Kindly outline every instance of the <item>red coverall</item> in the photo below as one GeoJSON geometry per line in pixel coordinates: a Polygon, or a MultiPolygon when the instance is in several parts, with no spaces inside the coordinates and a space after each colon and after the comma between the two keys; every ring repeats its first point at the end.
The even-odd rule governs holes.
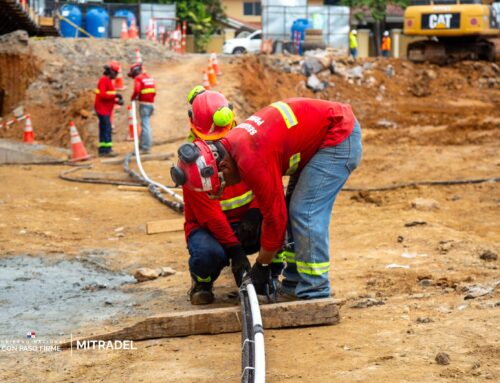
{"type": "Polygon", "coordinates": [[[94,107],[99,119],[99,153],[102,154],[108,153],[112,151],[112,129],[110,117],[116,102],[116,91],[112,80],[107,76],[103,75],[99,80],[95,94],[96,92],[94,107]]]}

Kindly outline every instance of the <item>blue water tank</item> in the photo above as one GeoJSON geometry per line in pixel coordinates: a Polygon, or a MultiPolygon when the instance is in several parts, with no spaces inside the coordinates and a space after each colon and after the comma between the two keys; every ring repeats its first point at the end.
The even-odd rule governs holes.
{"type": "Polygon", "coordinates": [[[294,36],[294,32],[298,31],[299,33],[300,31],[300,40],[303,41],[305,36],[305,30],[310,29],[312,26],[311,22],[307,19],[305,19],[299,18],[294,21],[291,30],[291,39],[293,42],[294,36]]]}
{"type": "MultiPolygon", "coordinates": [[[[65,4],[61,9],[61,15],[72,23],[81,28],[82,26],[82,13],[78,6],[70,4],[65,4]]],[[[62,19],[60,23],[60,31],[62,36],[67,38],[71,38],[80,37],[81,33],[74,26],[62,19]]]]}
{"type": "Polygon", "coordinates": [[[129,10],[125,9],[119,9],[121,10],[117,10],[114,14],[115,17],[123,17],[127,19],[127,27],[130,28],[132,20],[135,19],[136,21],[136,26],[137,24],[137,20],[135,14],[129,10]]]}
{"type": "Polygon", "coordinates": [[[107,38],[108,34],[109,16],[106,10],[100,7],[94,7],[88,9],[86,15],[85,28],[88,33],[97,38],[107,38]]]}

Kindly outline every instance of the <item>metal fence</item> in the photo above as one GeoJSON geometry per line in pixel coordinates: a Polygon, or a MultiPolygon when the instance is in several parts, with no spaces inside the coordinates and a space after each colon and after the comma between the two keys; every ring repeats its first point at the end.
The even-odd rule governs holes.
{"type": "Polygon", "coordinates": [[[262,28],[265,39],[280,40],[293,40],[291,29],[294,21],[298,19],[308,19],[314,29],[319,29],[323,30],[323,39],[325,44],[335,48],[344,49],[348,47],[348,39],[350,15],[350,11],[349,7],[341,6],[287,6],[263,5],[262,10],[262,28]]]}

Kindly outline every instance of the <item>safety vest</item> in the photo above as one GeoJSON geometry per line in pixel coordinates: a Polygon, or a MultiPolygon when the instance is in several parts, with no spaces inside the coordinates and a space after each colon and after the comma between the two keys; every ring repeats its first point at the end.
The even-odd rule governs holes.
{"type": "Polygon", "coordinates": [[[381,50],[386,51],[390,51],[391,49],[391,38],[387,36],[382,38],[381,50]]]}
{"type": "Polygon", "coordinates": [[[350,49],[354,49],[358,47],[358,43],[357,40],[356,35],[354,35],[351,31],[349,34],[349,47],[350,49]]]}

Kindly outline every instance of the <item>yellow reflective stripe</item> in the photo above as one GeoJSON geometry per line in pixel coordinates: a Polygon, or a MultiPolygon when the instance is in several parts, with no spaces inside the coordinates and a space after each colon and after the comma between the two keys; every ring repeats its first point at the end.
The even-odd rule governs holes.
{"type": "Polygon", "coordinates": [[[95,93],[98,94],[100,94],[100,90],[99,89],[95,89],[95,93]]]}
{"type": "Polygon", "coordinates": [[[220,202],[221,209],[224,211],[235,209],[240,207],[252,201],[253,199],[253,191],[249,191],[241,195],[230,199],[222,200],[220,202]]]}
{"type": "Polygon", "coordinates": [[[283,263],[285,258],[284,251],[276,254],[272,261],[272,263],[283,263]]]}
{"type": "Polygon", "coordinates": [[[318,276],[328,272],[329,270],[330,262],[315,263],[311,263],[296,261],[297,267],[297,271],[300,273],[316,276],[318,276]]]}
{"type": "Polygon", "coordinates": [[[110,95],[114,95],[118,93],[115,91],[106,91],[106,94],[110,95]]]}
{"type": "Polygon", "coordinates": [[[270,105],[275,108],[279,111],[283,118],[288,129],[298,124],[297,118],[296,117],[289,105],[281,101],[273,103],[270,105]]]}
{"type": "Polygon", "coordinates": [[[211,282],[211,276],[206,277],[208,278],[203,278],[195,274],[193,275],[195,275],[198,282],[204,282],[206,283],[211,282]]]}
{"type": "Polygon", "coordinates": [[[289,160],[289,167],[287,170],[285,174],[287,175],[291,175],[295,173],[298,167],[301,157],[300,158],[300,153],[295,153],[297,154],[292,155],[289,160]]]}
{"type": "Polygon", "coordinates": [[[155,88],[145,88],[147,89],[142,89],[140,92],[140,94],[145,94],[156,93],[156,92],[155,88]]]}
{"type": "Polygon", "coordinates": [[[289,251],[283,251],[283,254],[285,258],[287,263],[296,263],[295,258],[295,252],[289,251]]]}

